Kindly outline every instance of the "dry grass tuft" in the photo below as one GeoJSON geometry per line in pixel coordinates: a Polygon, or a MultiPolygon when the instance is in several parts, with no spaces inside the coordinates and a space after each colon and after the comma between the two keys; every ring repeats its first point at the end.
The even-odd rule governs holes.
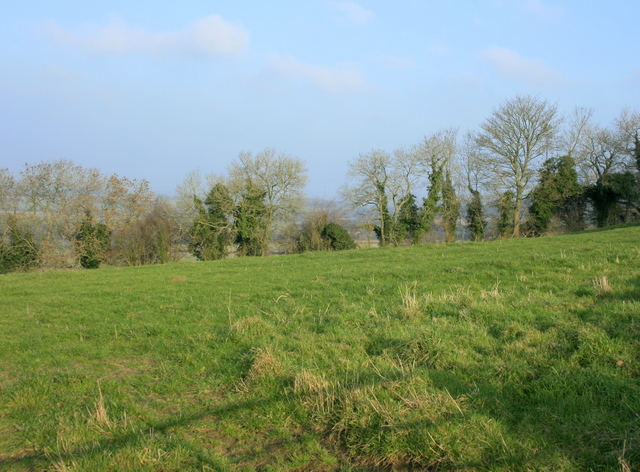
{"type": "Polygon", "coordinates": [[[105,404],[104,397],[101,390],[99,383],[98,386],[99,395],[98,400],[95,404],[95,410],[92,415],[95,426],[102,430],[110,430],[113,428],[113,424],[109,417],[105,404]]]}
{"type": "Polygon", "coordinates": [[[499,289],[500,281],[498,278],[492,290],[488,291],[483,291],[481,292],[481,296],[483,299],[492,298],[497,300],[498,299],[502,297],[502,295],[499,289]]]}
{"type": "Polygon", "coordinates": [[[240,320],[230,326],[231,331],[233,331],[240,335],[258,335],[263,334],[267,329],[268,331],[269,326],[264,320],[259,317],[255,316],[250,316],[240,320]]]}
{"type": "Polygon", "coordinates": [[[417,295],[417,281],[415,281],[411,284],[406,284],[400,288],[400,294],[404,313],[410,316],[414,316],[420,314],[420,303],[419,299],[417,295]]]}
{"type": "Polygon", "coordinates": [[[246,374],[239,382],[236,389],[241,392],[248,392],[253,384],[263,378],[282,374],[283,370],[282,366],[270,348],[252,348],[249,353],[252,359],[251,366],[246,374]]]}
{"type": "Polygon", "coordinates": [[[334,413],[337,401],[336,386],[322,376],[317,376],[305,370],[295,376],[293,390],[295,394],[301,396],[303,406],[320,418],[326,418],[334,413]]]}
{"type": "Polygon", "coordinates": [[[608,278],[605,276],[603,276],[598,278],[593,281],[593,285],[597,292],[597,296],[601,296],[611,292],[611,288],[609,284],[608,278]]]}

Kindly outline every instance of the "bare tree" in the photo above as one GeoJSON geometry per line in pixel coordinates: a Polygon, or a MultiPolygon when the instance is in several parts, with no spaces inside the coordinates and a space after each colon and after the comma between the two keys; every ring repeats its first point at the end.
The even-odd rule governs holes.
{"type": "Polygon", "coordinates": [[[478,146],[478,138],[476,133],[472,132],[467,132],[463,137],[461,145],[459,149],[459,166],[460,180],[464,182],[469,192],[478,191],[490,185],[491,176],[484,164],[487,157],[483,155],[483,149],[478,146]]]}
{"type": "Polygon", "coordinates": [[[178,197],[176,204],[179,211],[183,218],[190,224],[199,213],[196,200],[204,201],[209,191],[218,184],[228,185],[227,180],[222,176],[213,173],[203,176],[199,170],[194,170],[187,174],[182,183],[177,186],[176,191],[178,197]]]}
{"type": "Polygon", "coordinates": [[[513,192],[515,201],[512,217],[513,227],[513,236],[519,236],[524,200],[536,174],[540,158],[548,155],[554,148],[560,120],[557,116],[557,107],[539,99],[528,96],[516,96],[495,109],[492,114],[481,126],[482,131],[478,136],[478,145],[487,152],[484,163],[496,179],[496,183],[500,191],[509,190],[513,192]]]}
{"type": "Polygon", "coordinates": [[[181,236],[179,228],[176,224],[176,207],[162,198],[156,198],[150,211],[144,216],[119,229],[113,236],[113,247],[109,259],[112,264],[123,264],[129,266],[160,264],[178,261],[180,257],[179,244],[181,236]]]}
{"type": "Polygon", "coordinates": [[[349,163],[349,170],[347,176],[351,183],[341,190],[342,198],[354,209],[359,208],[363,210],[371,209],[374,215],[373,224],[381,246],[387,245],[391,243],[400,244],[399,235],[395,230],[402,208],[416,197],[412,193],[422,186],[426,174],[418,147],[407,149],[399,148],[391,155],[383,150],[373,150],[366,154],[362,154],[355,160],[349,163]]]}
{"type": "Polygon", "coordinates": [[[600,179],[605,175],[614,172],[622,171],[625,167],[627,155],[627,149],[617,130],[598,126],[594,126],[590,131],[584,151],[582,165],[586,166],[587,172],[588,182],[591,183],[600,179]]]}
{"type": "Polygon", "coordinates": [[[571,114],[567,120],[567,127],[562,136],[561,144],[563,153],[572,156],[576,161],[585,145],[585,142],[593,126],[592,122],[593,110],[587,108],[575,107],[571,114]]]}
{"type": "Polygon", "coordinates": [[[388,218],[388,205],[387,186],[390,180],[391,157],[387,152],[380,150],[373,150],[366,154],[360,154],[356,160],[349,162],[349,170],[346,177],[353,183],[341,189],[342,198],[354,209],[361,208],[366,209],[371,207],[376,215],[375,220],[380,230],[380,245],[387,245],[386,241],[388,218]]]}
{"type": "Polygon", "coordinates": [[[568,129],[565,133],[564,145],[567,153],[576,160],[580,182],[585,185],[590,185],[594,184],[605,175],[620,172],[634,168],[636,164],[634,156],[636,135],[640,129],[640,114],[632,112],[625,107],[613,121],[612,126],[606,127],[592,123],[592,111],[577,108],[570,119],[568,129]]]}
{"type": "Polygon", "coordinates": [[[466,202],[467,209],[465,222],[469,230],[474,241],[480,241],[484,239],[487,222],[484,213],[481,191],[489,183],[488,176],[483,165],[482,149],[477,145],[477,136],[471,132],[467,132],[464,137],[462,143],[459,156],[460,162],[461,179],[465,182],[469,197],[466,202]]]}
{"type": "Polygon", "coordinates": [[[204,205],[208,194],[212,189],[218,185],[223,185],[227,186],[227,182],[224,177],[214,174],[207,174],[204,178],[199,170],[194,170],[187,175],[182,183],[177,186],[176,192],[178,197],[176,203],[177,208],[175,225],[179,228],[179,232],[184,239],[189,239],[192,229],[194,225],[207,225],[210,223],[207,214],[204,210],[204,205]]]}
{"type": "Polygon", "coordinates": [[[452,128],[439,131],[424,139],[423,143],[419,147],[419,151],[421,162],[429,181],[429,187],[426,199],[424,201],[420,217],[420,228],[416,240],[421,238],[422,234],[429,232],[438,215],[440,215],[440,224],[445,232],[445,241],[450,242],[455,242],[460,204],[453,183],[452,175],[457,169],[456,157],[458,152],[457,137],[458,129],[452,128]]]}
{"type": "Polygon", "coordinates": [[[625,107],[614,121],[619,138],[625,150],[625,153],[628,158],[627,167],[640,170],[640,162],[637,157],[639,151],[640,141],[640,114],[625,107]]]}
{"type": "MultiPolygon", "coordinates": [[[[305,198],[304,191],[307,181],[307,169],[302,160],[283,153],[278,153],[273,149],[267,149],[255,155],[249,152],[241,153],[236,160],[229,167],[229,188],[236,199],[242,198],[250,189],[253,194],[257,191],[263,194],[261,205],[264,204],[265,215],[260,237],[262,241],[262,255],[266,255],[267,245],[273,241],[274,235],[298,214],[303,207],[305,198]]],[[[249,201],[245,198],[245,204],[249,201]]]]}
{"type": "Polygon", "coordinates": [[[13,201],[15,194],[15,180],[7,168],[2,168],[0,171],[0,215],[6,212],[15,207],[13,201]]]}
{"type": "Polygon", "coordinates": [[[428,137],[425,137],[418,150],[422,167],[432,172],[436,169],[446,170],[451,171],[454,164],[457,150],[457,136],[458,130],[454,128],[442,130],[435,133],[428,137]]]}

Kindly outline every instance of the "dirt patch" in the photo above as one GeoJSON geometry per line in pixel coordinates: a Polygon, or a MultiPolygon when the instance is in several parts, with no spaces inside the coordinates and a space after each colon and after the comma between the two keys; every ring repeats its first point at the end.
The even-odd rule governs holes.
{"type": "Polygon", "coordinates": [[[186,281],[189,279],[186,277],[182,277],[176,277],[170,280],[173,282],[181,282],[186,281]]]}

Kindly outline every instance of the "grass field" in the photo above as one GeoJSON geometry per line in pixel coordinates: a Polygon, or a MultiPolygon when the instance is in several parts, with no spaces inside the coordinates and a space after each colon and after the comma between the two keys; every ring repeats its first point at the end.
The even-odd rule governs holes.
{"type": "Polygon", "coordinates": [[[640,225],[556,237],[400,248],[389,248],[125,268],[0,275],[0,471],[367,471],[371,470],[564,471],[640,471],[640,225]]]}

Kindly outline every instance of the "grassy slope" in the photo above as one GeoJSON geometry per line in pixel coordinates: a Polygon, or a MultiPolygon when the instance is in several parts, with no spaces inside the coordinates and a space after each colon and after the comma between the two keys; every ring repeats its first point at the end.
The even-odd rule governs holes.
{"type": "Polygon", "coordinates": [[[132,268],[108,268],[97,270],[0,275],[0,470],[370,470],[376,466],[405,470],[437,467],[441,470],[623,470],[640,466],[640,226],[550,238],[370,250],[132,268]]]}

